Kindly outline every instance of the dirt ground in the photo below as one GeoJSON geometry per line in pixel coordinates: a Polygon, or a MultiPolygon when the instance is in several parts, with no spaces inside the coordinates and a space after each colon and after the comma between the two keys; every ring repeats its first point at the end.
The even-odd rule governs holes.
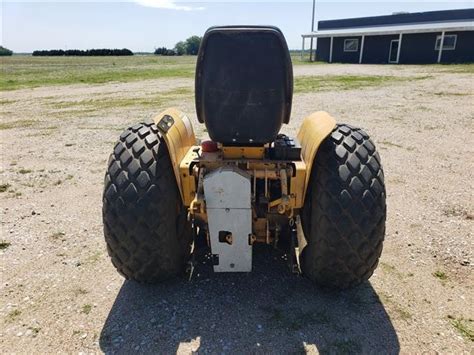
{"type": "Polygon", "coordinates": [[[448,67],[345,65],[295,66],[295,75],[388,75],[406,77],[425,76],[424,80],[407,80],[382,86],[299,94],[295,95],[291,124],[284,128],[285,132],[295,135],[305,115],[317,110],[328,110],[337,120],[364,127],[378,145],[385,171],[388,202],[387,234],[380,265],[369,283],[348,292],[329,292],[318,289],[305,279],[290,274],[280,256],[263,247],[254,251],[254,272],[250,274],[213,274],[207,265],[200,265],[192,282],[181,280],[155,286],[145,286],[123,281],[110,263],[103,240],[101,215],[103,179],[109,154],[118,135],[128,125],[150,119],[168,104],[177,105],[192,116],[198,136],[205,134],[195,119],[191,79],[166,79],[96,85],[75,85],[16,90],[1,93],[1,223],[0,350],[6,353],[92,353],[189,353],[193,351],[208,353],[410,353],[432,352],[473,354],[474,350],[473,231],[474,82],[472,73],[452,71],[448,67]],[[156,105],[106,105],[145,95],[157,95],[179,88],[186,94],[156,105]],[[109,99],[96,108],[98,98],[109,99]]]}

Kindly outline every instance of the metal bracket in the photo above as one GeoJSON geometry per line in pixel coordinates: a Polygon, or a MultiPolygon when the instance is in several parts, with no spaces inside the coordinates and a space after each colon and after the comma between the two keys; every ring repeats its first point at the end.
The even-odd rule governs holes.
{"type": "Polygon", "coordinates": [[[297,227],[296,227],[294,219],[290,219],[290,248],[288,258],[288,263],[290,270],[293,274],[301,274],[301,270],[300,268],[298,255],[297,236],[297,227]]]}
{"type": "Polygon", "coordinates": [[[194,273],[195,265],[196,267],[195,253],[194,248],[195,250],[194,244],[193,242],[191,249],[192,248],[190,260],[188,262],[187,269],[186,267],[186,272],[188,275],[188,281],[191,281],[194,273]]]}
{"type": "Polygon", "coordinates": [[[193,276],[195,267],[197,263],[196,258],[196,247],[197,229],[193,220],[192,224],[193,236],[193,241],[191,245],[190,259],[189,260],[187,266],[186,271],[188,275],[188,281],[191,281],[193,276]]]}
{"type": "Polygon", "coordinates": [[[164,115],[160,120],[157,125],[157,126],[163,134],[166,134],[169,130],[174,124],[174,118],[169,115],[164,115]]]}
{"type": "Polygon", "coordinates": [[[301,219],[299,215],[297,215],[295,221],[296,230],[297,244],[297,248],[296,246],[295,252],[297,259],[298,267],[301,273],[301,264],[300,257],[301,253],[306,246],[307,244],[306,238],[305,238],[301,222],[301,219]]]}

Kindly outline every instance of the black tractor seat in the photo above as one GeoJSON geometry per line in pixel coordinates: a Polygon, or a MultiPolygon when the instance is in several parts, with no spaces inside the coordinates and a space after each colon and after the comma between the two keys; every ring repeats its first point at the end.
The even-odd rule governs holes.
{"type": "Polygon", "coordinates": [[[199,122],[204,123],[212,140],[227,145],[244,145],[248,146],[261,145],[274,141],[283,123],[287,124],[290,119],[293,89],[293,77],[291,60],[287,44],[281,31],[275,27],[249,26],[211,27],[204,35],[198,55],[195,85],[195,93],[196,109],[199,122]]]}

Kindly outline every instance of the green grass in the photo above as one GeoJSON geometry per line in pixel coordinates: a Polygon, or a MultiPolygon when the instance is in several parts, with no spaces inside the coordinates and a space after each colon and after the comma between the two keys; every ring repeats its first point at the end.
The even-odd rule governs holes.
{"type": "Polygon", "coordinates": [[[149,79],[168,78],[192,78],[194,74],[196,57],[185,56],[181,57],[160,57],[149,55],[147,56],[119,57],[47,57],[15,56],[2,59],[2,68],[0,78],[0,91],[46,86],[76,84],[97,84],[111,82],[129,82],[149,79]]]}
{"type": "Polygon", "coordinates": [[[450,207],[446,207],[443,211],[443,215],[447,216],[448,217],[459,217],[463,218],[467,220],[473,220],[474,218],[474,214],[462,206],[448,206],[450,207]]]}
{"type": "Polygon", "coordinates": [[[193,93],[192,88],[181,87],[154,95],[141,97],[131,98],[104,97],[78,101],[60,101],[51,103],[51,108],[62,110],[73,110],[76,114],[78,110],[81,112],[91,112],[108,109],[131,107],[137,106],[142,107],[153,107],[162,106],[172,101],[182,99],[191,98],[193,93]]]}
{"type": "Polygon", "coordinates": [[[458,319],[452,316],[448,315],[448,320],[449,318],[452,325],[463,337],[472,342],[474,342],[474,326],[473,328],[474,323],[472,319],[468,319],[468,320],[461,318],[458,319]]]}
{"type": "Polygon", "coordinates": [[[48,128],[50,127],[42,129],[34,132],[36,133],[30,133],[25,136],[29,137],[45,137],[50,136],[58,132],[58,128],[48,128]]]}
{"type": "Polygon", "coordinates": [[[385,141],[381,141],[380,143],[386,146],[392,147],[403,148],[405,148],[402,145],[395,143],[392,142],[387,140],[383,140],[385,141]]]}
{"type": "Polygon", "coordinates": [[[89,314],[90,313],[92,309],[92,305],[88,304],[84,304],[86,305],[83,305],[81,312],[85,314],[89,314]]]}
{"type": "Polygon", "coordinates": [[[102,252],[101,251],[97,251],[87,257],[85,260],[85,263],[89,263],[93,264],[101,260],[102,256],[102,252]]]}
{"type": "Polygon", "coordinates": [[[0,193],[5,192],[9,189],[11,185],[7,183],[3,183],[5,184],[0,184],[0,193]]]}
{"type": "Polygon", "coordinates": [[[309,59],[309,51],[305,51],[303,58],[303,60],[301,60],[301,51],[290,51],[291,60],[294,65],[314,65],[329,64],[329,63],[321,61],[316,61],[310,62],[309,59]]]}
{"type": "Polygon", "coordinates": [[[66,234],[63,232],[56,232],[54,233],[49,237],[54,240],[59,240],[64,239],[64,238],[66,234]]]}
{"type": "MultiPolygon", "coordinates": [[[[38,122],[34,120],[30,120],[26,119],[28,120],[18,120],[10,122],[1,122],[0,125],[0,130],[10,129],[17,128],[23,128],[30,127],[36,123],[38,122]]],[[[1,78],[0,76],[0,80],[1,82],[1,78]]]]}
{"type": "Polygon", "coordinates": [[[85,289],[80,287],[78,288],[73,290],[73,292],[75,296],[84,295],[89,293],[90,292],[85,289]]]}
{"type": "Polygon", "coordinates": [[[40,327],[28,327],[27,329],[31,331],[32,335],[33,338],[37,336],[41,329],[40,327]]]}
{"type": "Polygon", "coordinates": [[[423,80],[429,78],[429,76],[411,77],[402,77],[373,75],[369,76],[349,75],[324,75],[322,76],[308,76],[296,77],[294,83],[294,89],[296,93],[302,93],[337,90],[350,90],[371,87],[383,86],[403,82],[417,80],[423,80]]]}
{"type": "MultiPolygon", "coordinates": [[[[0,79],[0,91],[47,86],[77,84],[98,84],[110,82],[127,82],[163,78],[193,78],[195,70],[196,57],[191,56],[173,57],[164,57],[149,55],[126,57],[35,57],[24,55],[3,58],[0,79]]],[[[314,76],[295,78],[295,92],[308,92],[321,90],[336,89],[343,90],[363,87],[383,85],[396,81],[418,80],[427,77],[404,78],[389,76],[362,76],[329,75],[320,77],[314,76]]],[[[438,72],[449,73],[474,73],[474,64],[464,64],[460,65],[432,65],[438,72]]],[[[299,51],[291,51],[291,57],[294,65],[327,65],[323,62],[308,62],[309,54],[305,52],[305,59],[301,61],[299,51]]],[[[0,100],[1,104],[15,103],[11,100],[0,100]]]]}
{"type": "Polygon", "coordinates": [[[11,244],[12,243],[3,240],[1,241],[0,242],[0,250],[4,250],[8,248],[11,244]]]}
{"type": "Polygon", "coordinates": [[[386,306],[386,308],[390,310],[390,312],[396,313],[397,317],[398,318],[407,322],[409,322],[413,317],[409,310],[405,308],[394,300],[392,300],[392,296],[388,296],[387,294],[381,293],[380,292],[379,296],[381,303],[386,306]]]}
{"type": "Polygon", "coordinates": [[[16,100],[0,99],[0,105],[10,104],[18,102],[16,100]]]}
{"type": "Polygon", "coordinates": [[[396,267],[392,265],[382,262],[381,261],[379,265],[383,271],[389,274],[391,274],[402,280],[406,278],[404,277],[410,276],[410,277],[414,275],[411,273],[405,274],[396,269],[396,267]]]}
{"type": "Polygon", "coordinates": [[[434,276],[442,281],[446,281],[448,278],[447,274],[444,272],[438,270],[433,273],[433,277],[434,276]]]}
{"type": "Polygon", "coordinates": [[[457,73],[464,74],[474,74],[474,63],[469,63],[471,64],[444,64],[432,65],[435,67],[441,72],[459,74],[457,73]]]}
{"type": "Polygon", "coordinates": [[[17,309],[14,310],[8,313],[7,319],[10,321],[14,321],[16,319],[21,315],[21,311],[17,309]]]}
{"type": "Polygon", "coordinates": [[[407,321],[411,319],[412,319],[412,314],[410,312],[406,310],[401,307],[398,307],[395,309],[399,316],[402,320],[407,321]]]}

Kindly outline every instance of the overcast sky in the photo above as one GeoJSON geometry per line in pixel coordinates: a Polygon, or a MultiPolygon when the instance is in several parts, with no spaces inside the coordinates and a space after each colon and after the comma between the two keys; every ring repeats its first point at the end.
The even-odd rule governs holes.
{"type": "MultiPolygon", "coordinates": [[[[141,0],[117,2],[108,0],[103,2],[81,1],[32,2],[12,1],[2,1],[1,14],[2,25],[0,34],[2,45],[16,52],[30,52],[36,49],[71,48],[83,49],[92,48],[128,48],[134,51],[150,51],[159,46],[173,47],[176,42],[195,34],[202,35],[207,28],[214,25],[245,24],[263,24],[276,25],[282,29],[291,48],[296,49],[301,47],[301,33],[310,31],[311,25],[312,0],[290,1],[232,1],[187,2],[164,0],[141,0]]],[[[473,1],[440,1],[436,2],[416,1],[386,1],[382,0],[369,2],[346,1],[342,2],[316,0],[316,20],[381,15],[402,11],[414,12],[473,7],[473,1]]]]}

